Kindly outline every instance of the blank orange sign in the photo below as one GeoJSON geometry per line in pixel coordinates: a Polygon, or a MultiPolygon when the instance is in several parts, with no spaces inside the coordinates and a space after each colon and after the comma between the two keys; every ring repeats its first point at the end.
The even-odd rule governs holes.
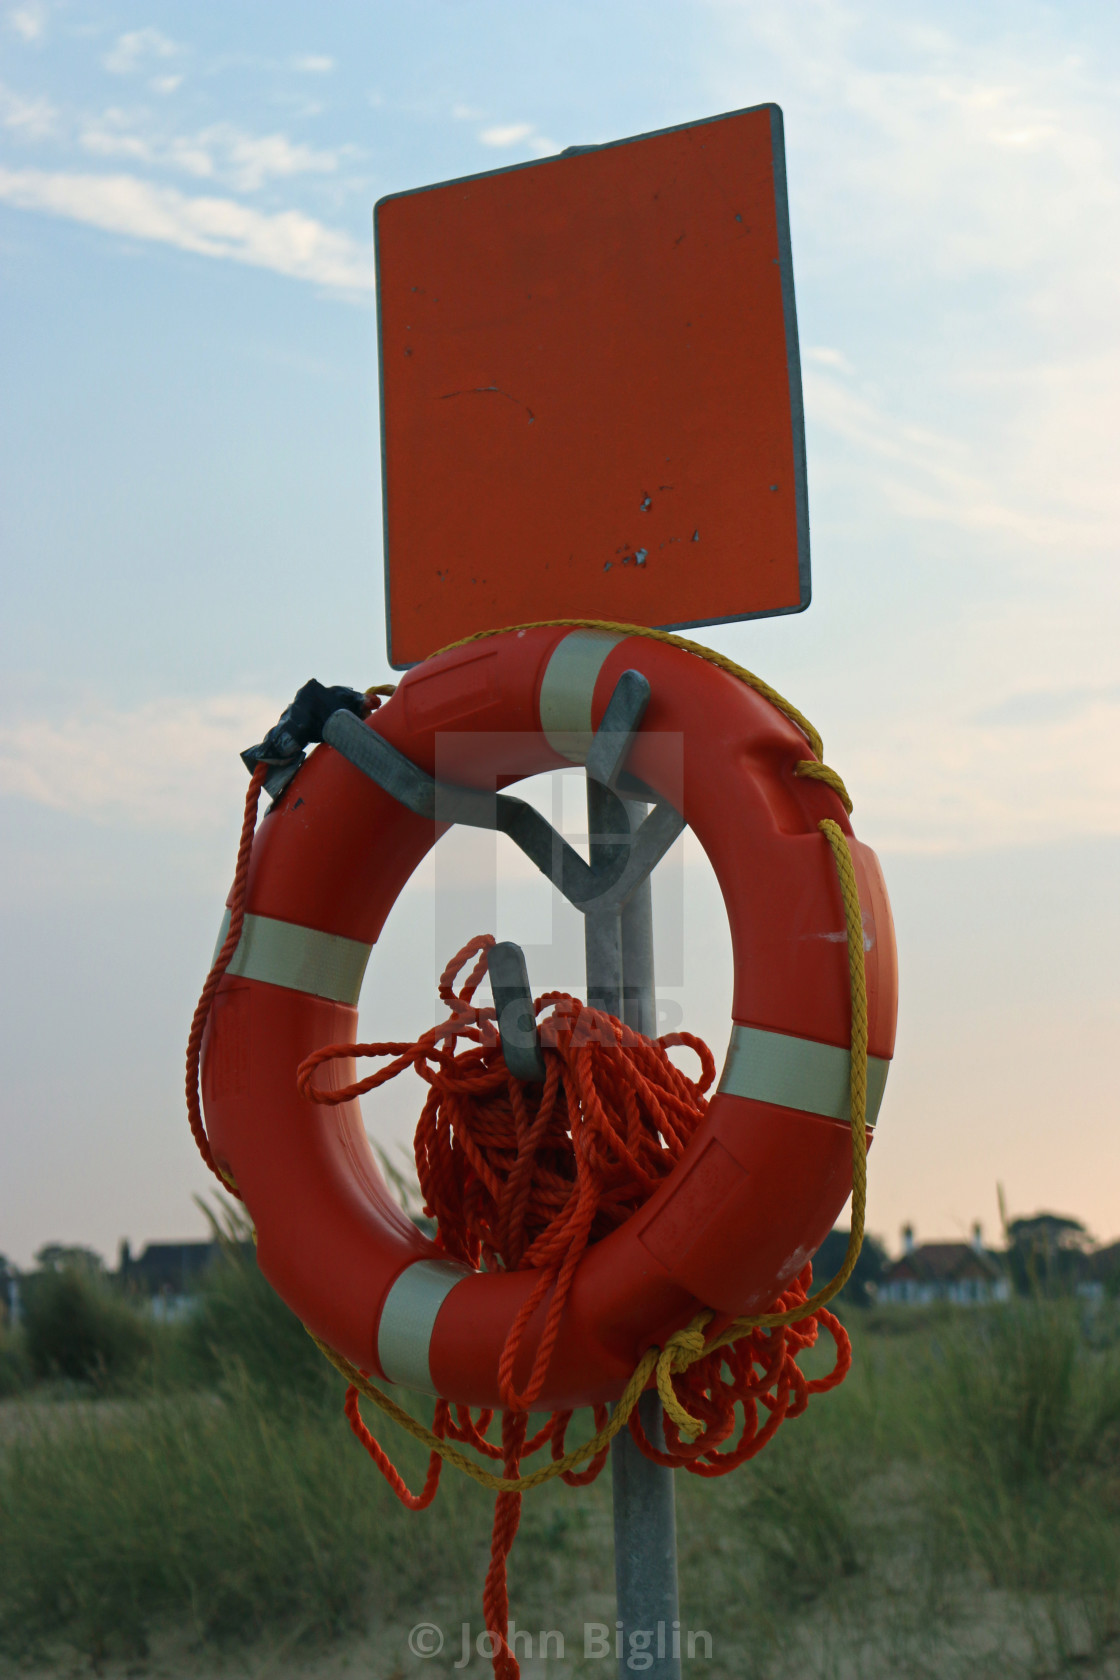
{"type": "Polygon", "coordinates": [[[388,633],[391,664],[400,669],[471,632],[539,619],[585,616],[675,628],[800,611],[810,599],[804,436],[780,109],[767,105],[633,139],[387,197],[376,207],[388,633]]]}

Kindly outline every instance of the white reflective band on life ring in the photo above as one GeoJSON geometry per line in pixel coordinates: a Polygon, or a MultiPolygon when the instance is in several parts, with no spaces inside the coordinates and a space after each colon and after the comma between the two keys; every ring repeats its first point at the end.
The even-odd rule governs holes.
{"type": "MultiPolygon", "coordinates": [[[[371,946],[345,937],[272,918],[246,914],[240,940],[226,971],[230,975],[261,981],[356,1007],[371,946]]],[[[215,957],[229,932],[230,917],[227,909],[220,928],[215,957]]]]}
{"type": "MultiPolygon", "coordinates": [[[[740,1097],[850,1122],[850,1052],[832,1045],[734,1023],[718,1091],[740,1097]]],[[[869,1056],[867,1067],[867,1125],[874,1125],[884,1093],[889,1063],[886,1059],[869,1056]]]]}
{"type": "Polygon", "coordinates": [[[578,765],[585,762],[593,738],[592,701],[598,676],[609,653],[625,637],[619,633],[586,629],[572,631],[556,647],[545,670],[540,689],[540,719],[542,732],[554,750],[578,765]]]}
{"type": "Polygon", "coordinates": [[[433,1395],[437,1394],[430,1371],[429,1352],[436,1318],[444,1301],[456,1284],[471,1273],[469,1268],[450,1261],[421,1259],[411,1264],[394,1281],[385,1300],[378,1329],[377,1348],[378,1361],[387,1379],[410,1390],[433,1395]]]}

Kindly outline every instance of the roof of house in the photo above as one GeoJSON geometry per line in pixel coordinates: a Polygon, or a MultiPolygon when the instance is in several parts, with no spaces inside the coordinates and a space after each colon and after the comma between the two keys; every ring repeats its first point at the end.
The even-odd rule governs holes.
{"type": "Polygon", "coordinates": [[[999,1277],[1002,1269],[996,1257],[986,1250],[979,1250],[968,1241],[926,1243],[918,1246],[892,1263],[884,1273],[883,1282],[908,1281],[927,1283],[948,1282],[976,1278],[993,1281],[999,1277]]]}
{"type": "Polygon", "coordinates": [[[1120,1279],[1120,1241],[1105,1247],[1090,1251],[1085,1257],[1084,1268],[1088,1277],[1101,1281],[1108,1281],[1114,1278],[1120,1279]]]}
{"type": "Polygon", "coordinates": [[[153,1290],[168,1288],[176,1291],[195,1283],[215,1257],[218,1245],[211,1241],[149,1242],[140,1255],[122,1260],[121,1275],[153,1290]]]}

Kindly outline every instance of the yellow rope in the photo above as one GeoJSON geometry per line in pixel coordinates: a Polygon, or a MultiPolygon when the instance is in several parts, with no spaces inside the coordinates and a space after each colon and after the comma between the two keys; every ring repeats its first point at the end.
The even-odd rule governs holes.
{"type": "Polygon", "coordinates": [[[799,761],[795,769],[796,775],[823,781],[836,792],[849,815],[854,808],[840,775],[823,763],[823,744],[821,736],[810,721],[796,707],[762,679],[726,656],[691,640],[669,632],[621,622],[579,618],[559,618],[508,626],[493,630],[478,632],[448,644],[429,657],[434,658],[453,649],[481,639],[530,629],[560,627],[598,629],[626,636],[641,636],[680,648],[733,675],[771,703],[805,735],[816,759],[799,761]]]}
{"type": "Polygon", "coordinates": [[[829,787],[837,794],[849,815],[851,815],[853,807],[845,785],[839,773],[826,764],[813,759],[799,760],[793,773],[801,778],[820,781],[829,787]]]}
{"type": "MultiPolygon", "coordinates": [[[[652,1374],[665,1410],[685,1439],[694,1440],[704,1426],[681,1405],[672,1382],[673,1375],[755,1329],[771,1329],[803,1320],[835,1298],[851,1276],[862,1246],[866,1211],[868,1017],[862,917],[855,872],[847,839],[836,821],[824,818],[817,825],[832,850],[845,908],[851,1003],[850,1098],[852,1153],[852,1207],[850,1235],[844,1262],[834,1279],[800,1305],[786,1311],[736,1319],[710,1341],[703,1332],[716,1315],[708,1308],[668,1338],[663,1348],[652,1347],[643,1354],[606,1425],[579,1446],[527,1475],[508,1478],[487,1470],[415,1418],[346,1359],[315,1336],[311,1336],[322,1353],[359,1392],[432,1452],[494,1492],[523,1493],[578,1467],[599,1453],[625,1427],[652,1374]]],[[[584,627],[650,637],[686,650],[731,673],[772,703],[804,733],[817,758],[798,762],[796,774],[825,782],[837,793],[850,814],[852,806],[840,776],[824,764],[821,736],[801,713],[761,679],[726,657],[682,637],[644,627],[587,619],[560,619],[478,633],[450,645],[439,652],[496,634],[541,627],[584,627]]]]}
{"type": "Polygon", "coordinates": [[[709,1310],[697,1315],[687,1329],[670,1338],[658,1361],[658,1387],[666,1409],[680,1431],[692,1440],[703,1426],[686,1412],[677,1400],[671,1384],[671,1371],[686,1369],[695,1359],[736,1341],[753,1328],[770,1329],[802,1320],[832,1300],[846,1284],[856,1265],[862,1245],[866,1212],[868,1018],[862,917],[854,868],[847,839],[837,823],[825,818],[817,825],[831,847],[840,881],[845,910],[851,999],[850,1106],[852,1145],[852,1212],[849,1239],[843,1264],[833,1279],[798,1307],[782,1312],[737,1319],[696,1353],[695,1331],[702,1331],[715,1315],[709,1310]]]}
{"type": "Polygon", "coordinates": [[[373,1383],[346,1359],[312,1334],[312,1339],[323,1354],[355,1388],[425,1446],[484,1486],[496,1492],[525,1492],[585,1463],[605,1447],[626,1424],[661,1355],[657,1348],[651,1348],[642,1356],[606,1425],[588,1440],[557,1459],[524,1476],[508,1478],[486,1470],[453,1445],[437,1436],[373,1383]]]}

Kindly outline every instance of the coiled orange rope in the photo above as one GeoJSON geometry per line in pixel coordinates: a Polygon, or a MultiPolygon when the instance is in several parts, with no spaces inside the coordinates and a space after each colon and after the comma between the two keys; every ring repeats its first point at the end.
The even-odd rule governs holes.
{"type": "MultiPolygon", "coordinates": [[[[548,993],[535,1001],[547,1074],[543,1085],[523,1085],[506,1070],[491,1010],[473,1004],[492,936],[471,940],[448,964],[438,987],[450,1017],[413,1042],[327,1046],[305,1059],[296,1078],[304,1097],[339,1104],[373,1090],[410,1067],[430,1086],[414,1139],[425,1212],[437,1221],[437,1245],[448,1257],[476,1267],[539,1270],[538,1282],[512,1327],[498,1367],[504,1409],[500,1445],[486,1439],[493,1415],[437,1402],[434,1433],[501,1462],[509,1485],[497,1489],[491,1555],[482,1601],[498,1680],[513,1680],[519,1671],[509,1646],[506,1565],[521,1516],[520,1460],[548,1445],[554,1466],[563,1462],[571,1412],[556,1412],[527,1440],[528,1413],[543,1384],[575,1269],[587,1246],[624,1221],[672,1170],[705,1114],[716,1065],[706,1043],[685,1032],[651,1040],[567,994],[548,993]],[[320,1064],[344,1057],[391,1057],[388,1066],[342,1089],[319,1089],[313,1079],[320,1064]],[[530,1376],[520,1392],[512,1378],[524,1331],[535,1309],[551,1290],[551,1300],[530,1376]],[[667,1052],[681,1046],[693,1051],[701,1065],[695,1081],[675,1066],[667,1052]],[[472,958],[476,958],[458,992],[455,983],[472,958]]],[[[705,1476],[723,1475],[759,1452],[786,1418],[802,1414],[811,1395],[837,1386],[850,1368],[849,1340],[834,1316],[821,1306],[798,1323],[752,1329],[729,1344],[706,1351],[702,1333],[691,1363],[675,1377],[664,1451],[650,1443],[633,1408],[628,1425],[641,1450],[657,1463],[705,1476]],[[795,1357],[814,1344],[823,1325],[837,1346],[834,1367],[827,1376],[809,1381],[795,1357]],[[687,1416],[689,1430],[679,1428],[673,1413],[687,1416]]],[[[413,1510],[429,1505],[438,1487],[441,1454],[433,1450],[423,1489],[413,1496],[360,1417],[358,1385],[352,1382],[344,1406],[352,1427],[402,1501],[413,1510]]],[[[781,1314],[804,1306],[812,1278],[808,1266],[773,1309],[781,1314]]],[[[593,1481],[607,1460],[605,1439],[582,1472],[567,1467],[559,1472],[571,1486],[593,1481]]],[[[607,1408],[597,1407],[595,1427],[605,1434],[607,1408]]]]}

